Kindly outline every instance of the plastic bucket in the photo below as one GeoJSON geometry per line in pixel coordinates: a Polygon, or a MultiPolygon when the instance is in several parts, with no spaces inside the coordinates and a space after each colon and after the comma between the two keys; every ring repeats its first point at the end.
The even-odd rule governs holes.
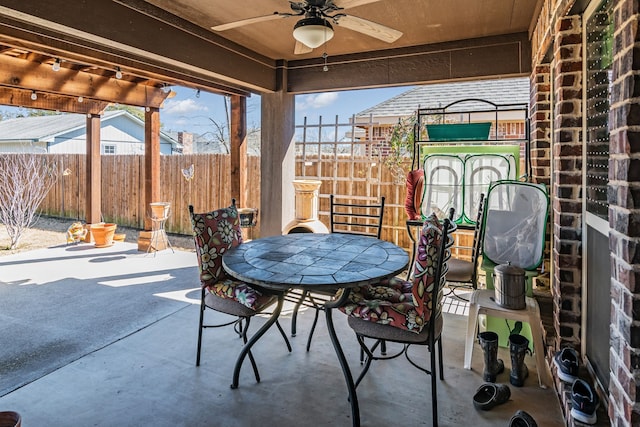
{"type": "Polygon", "coordinates": [[[508,264],[500,264],[494,268],[493,276],[495,291],[495,300],[497,304],[505,308],[518,310],[526,308],[526,285],[525,272],[522,268],[508,264]]]}

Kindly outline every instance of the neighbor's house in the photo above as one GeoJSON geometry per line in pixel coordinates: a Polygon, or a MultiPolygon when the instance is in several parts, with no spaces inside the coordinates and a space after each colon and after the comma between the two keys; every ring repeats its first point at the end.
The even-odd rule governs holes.
{"type": "MultiPolygon", "coordinates": [[[[71,154],[76,153],[86,153],[86,116],[79,114],[60,114],[52,115],[17,118],[0,121],[0,152],[38,152],[71,154]]],[[[101,118],[100,141],[100,154],[144,154],[144,122],[126,111],[120,110],[106,112],[101,118]]],[[[160,132],[160,151],[162,155],[180,154],[182,150],[182,145],[166,133],[160,132]]]]}
{"type": "MultiPolygon", "coordinates": [[[[355,114],[355,122],[363,124],[362,131],[356,131],[356,138],[361,139],[384,142],[393,126],[397,124],[400,118],[405,118],[415,114],[418,108],[425,109],[431,109],[442,108],[454,102],[466,99],[482,99],[499,105],[510,104],[517,104],[528,105],[530,94],[530,82],[528,77],[434,84],[418,86],[370,108],[355,114]],[[371,126],[363,125],[370,122],[375,124],[371,126]]],[[[522,114],[500,114],[498,121],[498,139],[525,139],[525,122],[522,114]]],[[[478,113],[469,121],[494,121],[496,117],[483,113],[478,113]]],[[[470,104],[464,103],[464,110],[473,109],[486,109],[487,104],[470,104]]],[[[492,126],[490,138],[493,138],[495,130],[492,126]]]]}

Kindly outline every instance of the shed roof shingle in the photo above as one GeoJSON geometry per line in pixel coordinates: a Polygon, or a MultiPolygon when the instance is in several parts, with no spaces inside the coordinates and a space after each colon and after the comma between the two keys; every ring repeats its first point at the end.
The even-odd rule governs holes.
{"type": "Polygon", "coordinates": [[[416,87],[358,113],[357,117],[400,117],[412,115],[418,108],[436,108],[443,107],[455,101],[472,98],[486,100],[496,104],[529,104],[529,78],[510,78],[490,80],[459,82],[424,85],[416,87]]]}

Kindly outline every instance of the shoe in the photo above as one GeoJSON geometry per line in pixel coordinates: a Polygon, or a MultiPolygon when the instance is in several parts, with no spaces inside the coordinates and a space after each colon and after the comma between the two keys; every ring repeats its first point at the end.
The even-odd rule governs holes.
{"type": "Polygon", "coordinates": [[[553,362],[557,369],[558,376],[563,382],[572,383],[578,378],[579,362],[579,357],[577,351],[567,346],[553,356],[553,362]]]}
{"type": "Polygon", "coordinates": [[[597,416],[596,411],[598,404],[598,398],[593,389],[588,383],[580,379],[576,379],[572,385],[571,398],[572,403],[571,414],[575,420],[588,424],[595,424],[597,421],[597,416]]]}
{"type": "Polygon", "coordinates": [[[531,415],[526,412],[522,410],[518,410],[510,420],[509,427],[537,427],[537,424],[531,415]]]}
{"type": "Polygon", "coordinates": [[[518,334],[511,334],[509,337],[509,343],[512,366],[510,374],[510,383],[517,387],[522,387],[529,374],[528,368],[524,362],[524,358],[527,353],[531,354],[529,347],[529,342],[527,338],[518,334]]]}
{"type": "Polygon", "coordinates": [[[476,409],[485,410],[489,410],[497,405],[502,404],[508,401],[511,395],[509,387],[505,385],[490,383],[485,383],[477,390],[473,398],[474,405],[476,409]]]}
{"type": "Polygon", "coordinates": [[[504,372],[504,363],[502,359],[498,359],[497,355],[498,351],[498,337],[497,333],[490,331],[479,333],[478,338],[484,357],[483,381],[488,382],[495,383],[497,375],[504,372]]]}

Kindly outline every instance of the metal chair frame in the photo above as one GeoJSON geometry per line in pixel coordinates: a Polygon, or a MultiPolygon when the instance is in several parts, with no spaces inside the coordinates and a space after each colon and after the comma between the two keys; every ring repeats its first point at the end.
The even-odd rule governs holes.
{"type": "MultiPolygon", "coordinates": [[[[202,342],[202,333],[205,328],[215,328],[233,325],[234,330],[243,341],[243,344],[247,344],[248,340],[247,334],[251,318],[258,314],[265,313],[265,311],[256,311],[234,300],[221,298],[211,293],[208,293],[206,287],[202,286],[201,290],[200,303],[199,328],[197,345],[196,366],[200,366],[202,342]],[[204,324],[204,313],[207,308],[225,314],[236,317],[232,321],[216,324],[204,324]]],[[[260,382],[260,378],[257,366],[253,355],[250,350],[248,354],[253,370],[256,382],[260,382]]],[[[281,325],[276,320],[276,325],[285,342],[289,352],[293,351],[289,341],[281,325]]],[[[189,205],[190,218],[193,222],[195,215],[203,215],[195,213],[192,205],[189,205]]],[[[260,288],[261,292],[268,294],[270,292],[260,288]]],[[[232,206],[235,206],[235,199],[232,199],[232,206]]],[[[197,244],[195,240],[193,244],[197,244]]]]}
{"type": "Polygon", "coordinates": [[[449,269],[451,273],[457,266],[464,269],[471,268],[471,274],[467,280],[448,280],[447,287],[451,289],[451,293],[458,299],[467,300],[466,298],[460,296],[455,293],[456,289],[463,288],[474,290],[478,288],[478,264],[482,249],[482,243],[484,228],[483,224],[484,220],[484,213],[486,201],[484,193],[480,193],[480,198],[473,238],[471,260],[468,261],[452,257],[449,263],[449,269]]]}
{"type": "MultiPolygon", "coordinates": [[[[385,197],[382,196],[379,203],[372,204],[350,203],[339,203],[334,200],[338,198],[346,198],[347,196],[336,196],[332,194],[330,198],[330,231],[334,233],[367,235],[380,239],[382,231],[384,213],[385,197]]],[[[285,298],[289,301],[295,303],[292,315],[291,326],[291,335],[296,337],[297,329],[297,317],[300,306],[304,305],[315,310],[313,323],[307,340],[306,350],[309,351],[314,332],[316,328],[320,310],[324,310],[324,304],[332,299],[333,295],[319,292],[299,291],[290,291],[285,298]]]]}
{"type": "Polygon", "coordinates": [[[358,386],[368,371],[373,360],[387,360],[400,357],[403,353],[411,365],[431,376],[432,412],[432,426],[438,426],[436,369],[438,369],[440,380],[444,380],[441,333],[443,320],[442,316],[443,290],[446,283],[447,263],[451,256],[451,251],[454,241],[452,234],[456,229],[456,225],[447,218],[443,223],[443,229],[441,242],[438,248],[438,261],[435,271],[435,279],[432,291],[432,301],[436,301],[429,321],[420,334],[386,325],[373,324],[369,321],[349,316],[348,321],[349,325],[354,331],[361,349],[366,355],[364,366],[354,385],[358,386]],[[411,345],[417,345],[426,346],[430,354],[430,365],[427,369],[413,360],[408,351],[411,345]],[[397,343],[402,344],[402,349],[392,355],[386,356],[385,343],[397,343]],[[365,338],[375,340],[370,346],[365,343],[365,338]],[[380,355],[374,354],[380,346],[380,355]],[[438,366],[436,367],[436,350],[438,359],[438,366]]]}

